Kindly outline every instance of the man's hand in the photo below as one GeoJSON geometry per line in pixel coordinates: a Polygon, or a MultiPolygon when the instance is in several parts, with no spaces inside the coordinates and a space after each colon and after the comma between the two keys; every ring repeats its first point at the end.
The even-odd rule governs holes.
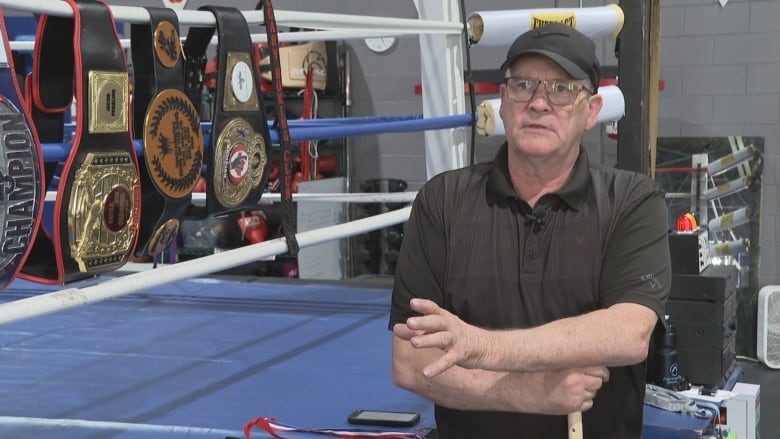
{"type": "Polygon", "coordinates": [[[609,382],[609,372],[607,367],[594,367],[578,368],[556,371],[548,371],[527,373],[525,380],[527,393],[545,396],[537,399],[538,406],[532,411],[544,414],[557,415],[562,415],[578,411],[584,411],[592,408],[595,395],[605,382],[609,382]]]}
{"type": "Polygon", "coordinates": [[[420,299],[412,299],[410,303],[412,310],[424,315],[409,318],[405,324],[398,324],[394,326],[393,331],[396,336],[408,341],[416,348],[439,348],[445,352],[437,361],[423,368],[423,374],[427,377],[433,377],[445,371],[455,365],[465,368],[480,368],[486,354],[490,346],[490,339],[488,331],[468,324],[430,300],[420,299]]]}

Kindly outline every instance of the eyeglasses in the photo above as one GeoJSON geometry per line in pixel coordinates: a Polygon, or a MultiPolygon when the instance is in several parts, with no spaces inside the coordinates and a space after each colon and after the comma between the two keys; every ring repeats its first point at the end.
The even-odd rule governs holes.
{"type": "Polygon", "coordinates": [[[522,77],[508,77],[503,79],[506,86],[507,95],[511,100],[519,102],[527,102],[532,99],[539,85],[543,83],[549,102],[554,105],[568,105],[573,103],[580,91],[585,90],[589,93],[593,93],[589,88],[584,85],[572,81],[554,80],[544,80],[522,77]]]}

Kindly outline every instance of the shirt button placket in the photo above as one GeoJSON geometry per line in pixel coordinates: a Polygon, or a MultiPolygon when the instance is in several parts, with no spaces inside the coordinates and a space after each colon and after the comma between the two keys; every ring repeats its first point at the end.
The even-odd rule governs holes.
{"type": "Polygon", "coordinates": [[[538,233],[537,231],[530,233],[526,240],[524,264],[524,271],[527,273],[540,273],[541,271],[538,247],[539,241],[538,233]]]}

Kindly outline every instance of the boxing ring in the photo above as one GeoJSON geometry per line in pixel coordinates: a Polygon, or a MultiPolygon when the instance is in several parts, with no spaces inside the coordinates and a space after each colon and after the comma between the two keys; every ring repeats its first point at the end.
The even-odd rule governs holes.
{"type": "MultiPolygon", "coordinates": [[[[72,438],[212,438],[243,437],[242,426],[255,417],[276,417],[280,422],[300,427],[347,429],[346,417],[357,408],[420,412],[420,424],[405,431],[424,436],[435,428],[432,404],[394,386],[390,379],[390,333],[387,329],[391,284],[384,282],[376,285],[308,283],[304,281],[205,277],[212,273],[288,251],[286,239],[280,238],[138,273],[118,272],[72,286],[49,286],[18,280],[0,294],[0,376],[7,383],[6,397],[0,405],[0,437],[72,438]]],[[[416,2],[420,19],[400,19],[283,11],[276,12],[279,24],[316,29],[303,35],[281,34],[280,41],[347,39],[384,35],[419,35],[423,60],[422,83],[426,91],[422,116],[351,118],[342,122],[313,120],[290,126],[292,141],[409,130],[425,130],[429,175],[465,165],[465,134],[473,120],[482,135],[502,135],[495,102],[488,102],[474,115],[466,114],[462,80],[463,26],[453,2],[416,2]],[[425,56],[444,48],[448,56],[425,56]]],[[[410,206],[376,216],[296,235],[302,248],[407,221],[410,206]]],[[[0,8],[65,16],[71,11],[59,2],[0,0],[0,8]]],[[[615,120],[624,114],[625,104],[618,88],[604,89],[606,109],[599,121],[615,120]]],[[[322,194],[309,196],[315,201],[372,202],[383,200],[381,194],[367,194],[362,201],[357,194],[322,194]]],[[[141,23],[149,18],[140,7],[111,7],[118,22],[141,23]]],[[[213,19],[198,11],[177,11],[181,24],[214,25],[213,19]]],[[[622,24],[618,8],[611,6],[605,9],[610,27],[595,36],[618,33],[622,24]]],[[[56,161],[67,155],[67,144],[43,144],[46,161],[56,161]]],[[[488,45],[497,24],[485,14],[480,35],[488,45]]],[[[599,29],[588,7],[579,14],[580,23],[599,29]]],[[[244,11],[248,23],[262,23],[262,12],[244,11]]],[[[252,437],[273,437],[255,428],[252,437]]],[[[305,433],[285,433],[285,437],[312,437],[305,433]]],[[[540,17],[561,11],[539,10],[540,17]]]]}
{"type": "MultiPolygon", "coordinates": [[[[45,295],[0,306],[0,324],[16,321],[135,292],[200,275],[204,275],[240,265],[246,262],[283,253],[288,249],[285,239],[280,238],[179,264],[175,264],[121,279],[112,279],[94,286],[64,289],[45,295]]],[[[374,117],[345,119],[343,125],[331,120],[300,121],[299,126],[290,126],[290,136],[293,141],[321,138],[331,138],[372,133],[415,130],[448,131],[452,137],[461,135],[473,119],[477,127],[494,127],[480,130],[483,135],[503,135],[496,117],[496,100],[485,102],[484,110],[471,115],[462,113],[463,87],[451,88],[457,98],[452,101],[455,109],[460,109],[461,113],[451,111],[445,115],[430,115],[426,104],[423,115],[374,117]]],[[[340,25],[356,39],[364,31],[379,33],[420,34],[424,53],[434,44],[423,44],[422,39],[427,35],[451,34],[446,44],[460,46],[461,22],[425,20],[425,15],[432,12],[419,5],[421,19],[406,19],[279,11],[279,24],[319,29],[327,32],[340,25]]],[[[545,9],[519,12],[520,16],[533,19],[563,15],[580,20],[580,25],[591,29],[588,33],[595,37],[619,33],[623,21],[619,6],[613,5],[579,10],[545,9]]],[[[409,212],[407,208],[317,231],[306,232],[298,238],[302,247],[378,229],[406,221],[409,212]]],[[[470,40],[485,39],[499,33],[521,32],[526,29],[506,22],[494,24],[486,13],[474,13],[468,19],[471,24],[470,40]],[[479,38],[475,32],[474,17],[480,17],[479,38]]],[[[0,0],[0,7],[68,17],[72,12],[66,4],[52,1],[27,2],[19,0],[0,0]]],[[[614,86],[604,87],[605,107],[600,116],[603,122],[621,117],[625,109],[620,90],[614,86]]],[[[137,23],[150,19],[144,8],[117,6],[111,8],[115,20],[137,23]]],[[[214,25],[214,17],[203,11],[177,11],[181,24],[200,25],[214,25]]],[[[67,144],[48,144],[41,145],[46,162],[59,160],[66,154],[67,144]]],[[[446,162],[461,163],[466,158],[455,146],[450,159],[432,166],[437,167],[446,162]]],[[[257,11],[244,11],[248,23],[263,23],[262,14],[257,11]]],[[[459,66],[459,53],[451,53],[451,67],[459,66]]],[[[423,87],[433,79],[424,72],[423,87]]],[[[136,153],[143,153],[143,146],[136,140],[136,153]]],[[[279,133],[272,129],[271,140],[279,140],[279,133]]],[[[449,143],[439,143],[438,149],[447,151],[449,143]]],[[[530,29],[535,21],[527,20],[526,27],[530,29]]],[[[298,39],[307,38],[301,33],[296,33],[298,39]]],[[[447,58],[439,56],[430,59],[447,58]]]]}

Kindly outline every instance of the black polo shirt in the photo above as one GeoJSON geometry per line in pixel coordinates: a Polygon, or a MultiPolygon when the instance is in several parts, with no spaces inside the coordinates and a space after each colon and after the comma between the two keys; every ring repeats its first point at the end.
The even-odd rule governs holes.
{"type": "MultiPolygon", "coordinates": [[[[533,212],[527,203],[518,198],[509,180],[506,143],[492,162],[442,173],[432,178],[418,193],[405,232],[395,275],[390,326],[412,316],[408,302],[413,296],[431,299],[469,323],[486,328],[526,328],[625,302],[642,304],[653,310],[662,320],[671,282],[667,211],[662,191],[647,176],[590,163],[582,147],[570,180],[556,193],[543,195],[533,212]]],[[[639,438],[641,434],[645,374],[644,363],[632,366],[612,368],[610,380],[597,394],[593,409],[583,413],[583,429],[586,439],[639,438]]],[[[567,437],[567,417],[498,412],[465,412],[436,406],[437,427],[442,438],[538,439],[567,437]]]]}

